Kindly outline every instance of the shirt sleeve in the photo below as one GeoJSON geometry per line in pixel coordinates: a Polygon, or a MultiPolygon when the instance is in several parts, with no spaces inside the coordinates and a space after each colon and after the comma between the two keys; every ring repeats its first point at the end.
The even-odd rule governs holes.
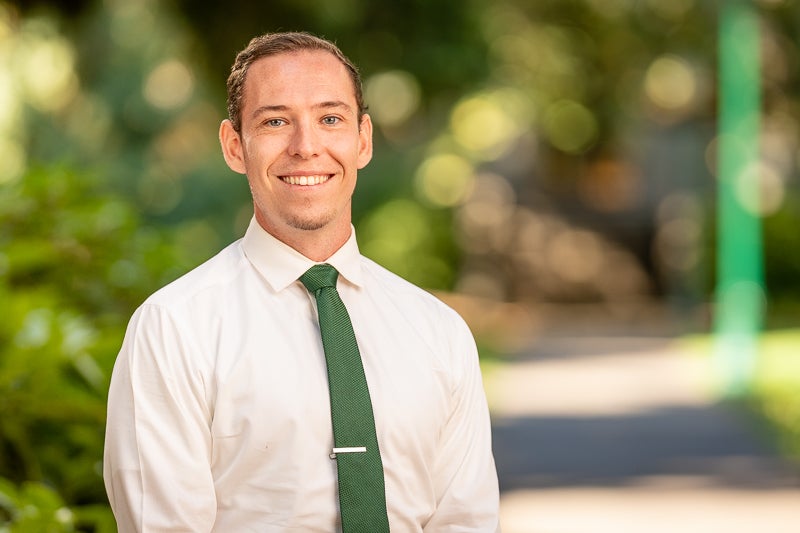
{"type": "Polygon", "coordinates": [[[436,459],[434,480],[436,485],[437,505],[436,511],[424,528],[425,533],[467,532],[482,533],[499,532],[499,493],[496,469],[491,447],[491,429],[488,407],[483,387],[476,346],[471,333],[462,319],[458,316],[449,332],[453,351],[451,355],[455,371],[452,407],[452,411],[443,431],[436,459]]]}
{"type": "Polygon", "coordinates": [[[190,363],[197,354],[188,335],[183,334],[174,320],[160,307],[144,304],[132,317],[113,371],[109,393],[104,458],[104,479],[107,492],[120,532],[177,531],[208,532],[213,528],[216,512],[216,500],[210,465],[211,450],[210,413],[205,396],[202,376],[196,365],[190,363]]]}

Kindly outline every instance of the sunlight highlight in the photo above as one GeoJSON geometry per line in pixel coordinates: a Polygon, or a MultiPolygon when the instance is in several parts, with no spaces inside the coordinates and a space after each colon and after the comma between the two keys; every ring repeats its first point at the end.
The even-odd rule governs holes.
{"type": "Polygon", "coordinates": [[[365,85],[365,98],[369,106],[369,113],[376,123],[385,127],[396,127],[407,121],[419,108],[421,91],[418,81],[414,76],[407,72],[399,70],[395,70],[377,74],[369,78],[365,85]]]}
{"type": "Polygon", "coordinates": [[[667,111],[678,112],[686,110],[694,103],[697,95],[697,82],[690,64],[680,57],[669,55],[656,59],[649,67],[645,76],[644,87],[646,95],[654,104],[667,111]]]}
{"type": "Polygon", "coordinates": [[[511,146],[514,141],[528,129],[532,115],[532,108],[523,93],[513,89],[504,89],[471,97],[459,103],[452,112],[451,127],[455,140],[468,150],[476,152],[478,157],[485,160],[493,160],[498,158],[511,146]]]}
{"type": "Polygon", "coordinates": [[[598,125],[593,113],[580,103],[569,100],[561,100],[549,106],[546,111],[544,125],[546,136],[555,147],[567,153],[576,154],[582,153],[589,149],[595,142],[598,136],[598,125]]]}
{"type": "Polygon", "coordinates": [[[460,203],[469,192],[474,180],[472,165],[465,159],[453,154],[440,154],[427,158],[419,168],[415,177],[417,189],[426,200],[440,207],[451,207],[460,203]]]}
{"type": "Polygon", "coordinates": [[[22,66],[20,73],[20,79],[25,97],[32,106],[43,112],[53,112],[61,110],[69,104],[78,92],[79,83],[75,69],[75,58],[73,49],[66,40],[58,38],[52,38],[30,37],[28,41],[19,51],[21,55],[20,61],[22,66]]]}
{"type": "Polygon", "coordinates": [[[191,70],[181,61],[174,59],[170,59],[156,66],[149,74],[144,84],[143,93],[147,102],[158,109],[167,110],[174,110],[186,104],[192,95],[195,83],[191,70]]]}

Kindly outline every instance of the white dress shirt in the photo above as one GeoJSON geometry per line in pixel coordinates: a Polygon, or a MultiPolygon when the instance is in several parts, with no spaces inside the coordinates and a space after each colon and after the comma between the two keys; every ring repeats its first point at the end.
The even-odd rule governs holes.
{"type": "MultiPolygon", "coordinates": [[[[339,530],[336,462],[329,457],[333,444],[326,366],[313,296],[297,280],[314,262],[269,235],[253,220],[244,237],[193,271],[151,295],[133,315],[115,366],[109,393],[104,465],[106,488],[120,531],[255,532],[333,532],[339,530]]],[[[389,523],[393,532],[494,532],[498,528],[498,485],[491,447],[490,424],[474,340],[462,318],[440,301],[360,255],[353,232],[347,243],[328,260],[340,273],[338,289],[352,319],[370,391],[384,470],[389,523]]]]}

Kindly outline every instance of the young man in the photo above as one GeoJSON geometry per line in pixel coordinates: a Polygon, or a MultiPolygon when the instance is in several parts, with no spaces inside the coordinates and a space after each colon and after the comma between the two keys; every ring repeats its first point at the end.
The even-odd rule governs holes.
{"type": "Polygon", "coordinates": [[[232,170],[247,176],[254,202],[254,217],[244,237],[201,266],[152,295],[133,315],[111,379],[104,467],[106,488],[120,531],[318,532],[387,530],[359,523],[361,510],[349,512],[350,500],[340,493],[344,456],[355,457],[373,446],[343,448],[335,441],[332,419],[333,388],[320,335],[323,307],[300,279],[310,267],[325,262],[339,271],[335,286],[350,316],[366,381],[379,453],[379,487],[362,490],[394,532],[491,532],[498,529],[498,486],[491,446],[489,418],[473,338],[461,318],[438,300],[360,255],[351,223],[351,199],[358,171],[372,159],[372,124],[363,104],[358,71],[332,43],[304,33],[278,33],[255,38],[237,57],[228,81],[229,119],[222,122],[219,135],[225,160],[232,170]]]}

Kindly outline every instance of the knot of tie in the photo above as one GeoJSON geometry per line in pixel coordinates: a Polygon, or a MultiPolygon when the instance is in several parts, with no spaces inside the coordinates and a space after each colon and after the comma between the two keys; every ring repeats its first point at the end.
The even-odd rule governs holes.
{"type": "Polygon", "coordinates": [[[302,275],[299,279],[310,293],[315,293],[320,289],[326,287],[336,287],[339,272],[331,264],[318,264],[313,266],[302,275]]]}

